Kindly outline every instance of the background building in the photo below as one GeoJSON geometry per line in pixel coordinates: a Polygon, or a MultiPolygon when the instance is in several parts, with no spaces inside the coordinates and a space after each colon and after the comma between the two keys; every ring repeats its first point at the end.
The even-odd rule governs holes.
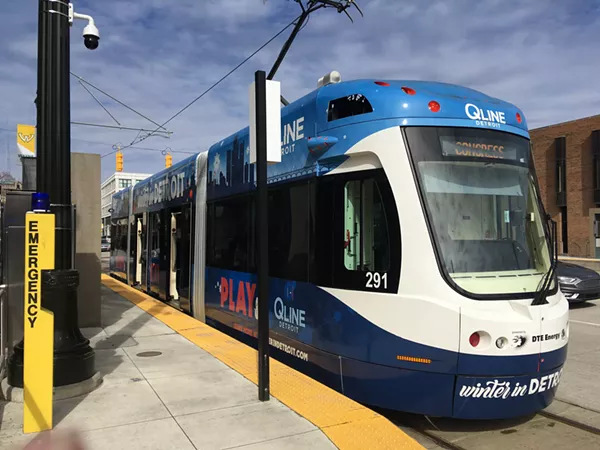
{"type": "Polygon", "coordinates": [[[106,179],[101,185],[101,210],[102,236],[110,236],[110,210],[112,202],[112,195],[117,192],[127,187],[134,185],[138,182],[148,178],[151,174],[118,172],[116,172],[106,179]]]}
{"type": "Polygon", "coordinates": [[[17,180],[8,172],[0,172],[0,203],[4,203],[6,198],[6,191],[11,190],[21,190],[22,188],[21,182],[17,180]]]}
{"type": "Polygon", "coordinates": [[[542,199],[547,211],[557,223],[557,236],[559,243],[559,254],[572,256],[600,258],[600,115],[535,129],[530,131],[537,174],[540,184],[542,199]]]}

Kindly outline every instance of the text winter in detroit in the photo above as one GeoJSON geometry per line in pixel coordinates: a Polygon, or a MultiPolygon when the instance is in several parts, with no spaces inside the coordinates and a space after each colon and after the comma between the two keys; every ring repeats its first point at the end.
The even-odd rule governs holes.
{"type": "Polygon", "coordinates": [[[521,397],[543,392],[546,390],[556,388],[560,382],[563,368],[551,374],[536,378],[532,378],[528,384],[520,384],[518,381],[513,387],[510,381],[505,381],[501,382],[497,379],[487,382],[483,387],[480,382],[473,386],[469,386],[463,385],[460,390],[459,397],[486,398],[499,398],[506,399],[509,397],[521,397]]]}

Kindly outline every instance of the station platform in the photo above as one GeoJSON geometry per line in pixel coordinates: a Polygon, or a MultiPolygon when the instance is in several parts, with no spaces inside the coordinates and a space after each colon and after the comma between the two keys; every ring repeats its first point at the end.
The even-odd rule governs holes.
{"type": "MultiPolygon", "coordinates": [[[[257,375],[257,351],[206,325],[106,275],[102,275],[102,329],[81,329],[96,350],[96,366],[103,378],[102,384],[94,391],[84,396],[54,401],[54,430],[77,430],[82,434],[86,450],[103,449],[231,449],[380,449],[419,449],[423,447],[384,417],[278,362],[271,359],[271,400],[263,403],[258,400],[257,375]]],[[[36,436],[22,434],[23,403],[0,402],[0,449],[22,448],[36,436]]]]}

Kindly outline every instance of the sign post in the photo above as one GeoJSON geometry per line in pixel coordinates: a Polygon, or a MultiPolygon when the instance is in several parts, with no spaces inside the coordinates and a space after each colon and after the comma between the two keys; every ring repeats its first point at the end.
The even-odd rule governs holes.
{"type": "MultiPolygon", "coordinates": [[[[34,433],[52,429],[53,424],[52,411],[53,387],[54,323],[54,314],[42,306],[42,271],[54,269],[55,243],[55,216],[44,209],[40,211],[34,206],[34,211],[26,213],[25,229],[24,328],[23,387],[24,408],[23,413],[23,433],[34,433]]],[[[34,194],[34,201],[40,194],[34,194]]]]}
{"type": "Polygon", "coordinates": [[[257,209],[255,229],[258,253],[257,263],[258,271],[257,277],[258,307],[258,375],[259,401],[268,401],[270,397],[269,366],[269,304],[268,273],[268,203],[267,180],[267,164],[281,162],[281,127],[280,86],[279,82],[268,80],[264,71],[256,71],[255,80],[249,89],[250,129],[250,164],[256,163],[257,180],[256,195],[256,201],[257,209]]]}

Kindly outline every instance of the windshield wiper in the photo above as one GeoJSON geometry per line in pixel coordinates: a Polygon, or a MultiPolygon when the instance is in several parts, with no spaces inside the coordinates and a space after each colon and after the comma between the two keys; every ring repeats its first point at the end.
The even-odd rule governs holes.
{"type": "Polygon", "coordinates": [[[551,226],[551,244],[550,248],[551,264],[549,269],[541,281],[541,286],[537,292],[535,297],[531,304],[532,305],[539,305],[547,303],[547,296],[552,284],[557,266],[558,245],[556,237],[556,223],[548,215],[547,219],[551,226]]]}

